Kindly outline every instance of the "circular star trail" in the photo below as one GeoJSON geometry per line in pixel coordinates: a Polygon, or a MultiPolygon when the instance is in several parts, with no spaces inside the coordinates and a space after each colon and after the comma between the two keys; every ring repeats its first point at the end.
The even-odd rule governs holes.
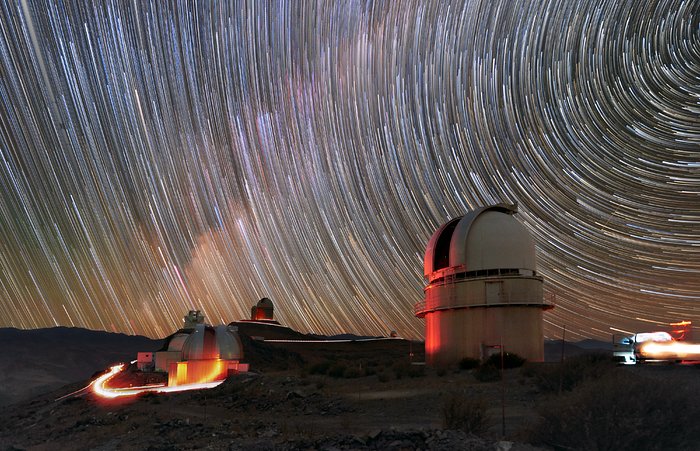
{"type": "Polygon", "coordinates": [[[545,314],[547,336],[557,337],[566,325],[568,337],[607,337],[613,331],[655,329],[675,320],[700,321],[700,2],[688,1],[631,2],[603,1],[361,2],[209,2],[43,1],[2,2],[0,14],[0,325],[29,328],[63,325],[162,336],[177,327],[188,308],[201,309],[213,324],[246,318],[251,305],[264,296],[274,300],[279,321],[305,332],[421,335],[424,327],[411,308],[423,296],[422,258],[428,238],[440,224],[475,207],[500,202],[519,203],[519,217],[535,237],[547,295],[558,307],[545,314]]]}

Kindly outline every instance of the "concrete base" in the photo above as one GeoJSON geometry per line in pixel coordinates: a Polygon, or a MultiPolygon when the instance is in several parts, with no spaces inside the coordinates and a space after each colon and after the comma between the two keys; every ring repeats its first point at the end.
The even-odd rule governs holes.
{"type": "Polygon", "coordinates": [[[426,361],[429,365],[442,366],[457,364],[460,360],[466,357],[481,359],[485,358],[502,344],[505,352],[515,353],[529,361],[540,362],[544,360],[542,313],[542,307],[505,306],[499,307],[477,307],[449,310],[441,310],[430,312],[425,314],[426,328],[425,347],[426,361]]]}

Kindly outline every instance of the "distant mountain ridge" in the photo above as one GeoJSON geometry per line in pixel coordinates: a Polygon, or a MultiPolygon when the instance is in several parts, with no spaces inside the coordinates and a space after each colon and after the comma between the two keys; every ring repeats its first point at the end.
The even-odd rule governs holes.
{"type": "Polygon", "coordinates": [[[26,330],[13,328],[0,328],[0,341],[6,351],[0,354],[0,405],[8,404],[79,381],[88,379],[96,372],[106,368],[112,363],[133,360],[139,351],[152,351],[162,346],[162,340],[154,340],[146,337],[68,327],[55,327],[51,328],[26,330]]]}

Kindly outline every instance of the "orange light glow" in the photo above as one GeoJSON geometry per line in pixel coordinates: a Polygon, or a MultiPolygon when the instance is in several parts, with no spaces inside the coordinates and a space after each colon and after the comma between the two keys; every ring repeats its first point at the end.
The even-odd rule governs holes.
{"type": "Polygon", "coordinates": [[[685,320],[675,323],[671,323],[668,325],[672,326],[671,334],[674,338],[676,340],[680,341],[691,340],[691,330],[692,322],[685,320]]]}
{"type": "Polygon", "coordinates": [[[179,386],[191,384],[195,384],[208,383],[225,379],[228,375],[228,364],[233,362],[226,361],[219,359],[210,359],[206,360],[195,360],[176,362],[170,366],[168,386],[179,386]]]}
{"type": "Polygon", "coordinates": [[[172,386],[167,386],[164,384],[124,388],[111,388],[107,386],[108,382],[125,369],[125,364],[111,366],[110,371],[94,380],[90,385],[94,393],[101,397],[112,399],[122,397],[136,396],[140,394],[149,392],[162,393],[175,392],[191,390],[212,388],[221,384],[224,379],[203,383],[194,383],[172,386]]]}
{"type": "Polygon", "coordinates": [[[650,342],[646,343],[640,347],[640,352],[643,357],[648,359],[671,360],[682,360],[691,361],[700,360],[700,344],[684,342],[671,341],[669,342],[650,342]]]}

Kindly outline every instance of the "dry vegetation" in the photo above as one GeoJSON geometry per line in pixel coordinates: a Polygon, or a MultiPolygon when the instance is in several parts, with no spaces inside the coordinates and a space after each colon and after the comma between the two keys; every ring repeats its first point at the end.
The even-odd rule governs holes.
{"type": "Polygon", "coordinates": [[[607,355],[585,355],[566,360],[564,364],[525,364],[521,369],[516,355],[503,359],[511,369],[500,372],[500,356],[482,364],[470,362],[451,368],[435,369],[412,365],[410,359],[422,360],[419,345],[396,339],[387,342],[302,345],[247,342],[248,358],[258,373],[233,378],[213,390],[166,395],[148,395],[134,400],[104,403],[90,395],[55,401],[58,396],[79,387],[70,387],[13,407],[0,414],[0,450],[12,446],[22,449],[279,449],[452,449],[493,450],[497,445],[512,450],[553,449],[578,449],[583,450],[698,449],[694,442],[698,434],[698,368],[674,366],[625,368],[612,365],[607,355]]]}
{"type": "Polygon", "coordinates": [[[542,365],[530,368],[525,372],[544,393],[551,393],[537,409],[539,417],[524,435],[531,442],[549,446],[555,449],[606,450],[700,450],[698,442],[700,435],[700,405],[697,401],[700,394],[700,366],[695,367],[668,365],[626,368],[614,366],[605,355],[586,355],[567,361],[562,365],[542,365]]]}

